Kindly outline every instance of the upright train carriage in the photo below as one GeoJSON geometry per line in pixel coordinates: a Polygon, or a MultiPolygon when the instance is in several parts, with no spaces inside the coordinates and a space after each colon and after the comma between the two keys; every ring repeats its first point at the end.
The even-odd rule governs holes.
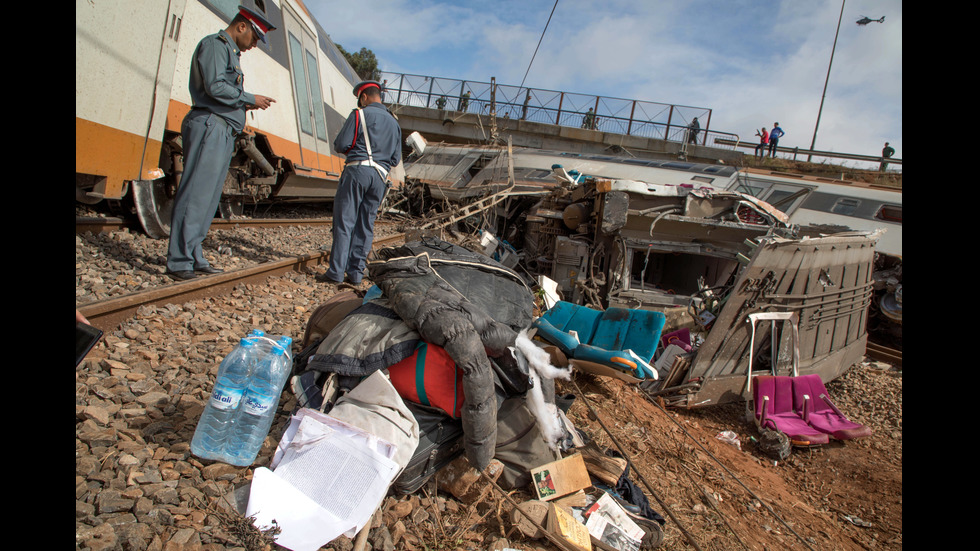
{"type": "Polygon", "coordinates": [[[181,121],[191,107],[188,83],[192,53],[201,39],[226,27],[242,4],[264,15],[278,28],[241,57],[246,91],[269,96],[277,101],[269,109],[248,111],[245,132],[240,136],[223,191],[220,212],[226,216],[239,212],[244,204],[261,201],[332,200],[345,159],[332,151],[332,142],[356,102],[351,90],[360,79],[301,0],[104,0],[94,2],[76,0],[76,200],[86,203],[133,198],[138,215],[147,233],[157,238],[169,234],[170,210],[182,170],[181,121]]]}

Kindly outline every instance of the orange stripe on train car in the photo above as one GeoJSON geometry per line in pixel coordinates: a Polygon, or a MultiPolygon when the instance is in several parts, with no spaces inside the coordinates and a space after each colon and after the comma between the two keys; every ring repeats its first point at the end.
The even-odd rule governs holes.
{"type": "MultiPolygon", "coordinates": [[[[315,176],[333,180],[338,179],[344,165],[345,158],[335,155],[325,155],[302,147],[296,142],[264,131],[259,132],[266,137],[273,154],[278,157],[286,158],[295,164],[311,168],[315,176]],[[309,159],[315,157],[318,162],[315,166],[310,167],[308,162],[304,163],[300,159],[309,159]]],[[[190,110],[190,106],[171,99],[167,119],[167,129],[174,132],[180,132],[182,120],[190,110]]],[[[248,131],[257,132],[254,128],[246,126],[248,131]]]]}
{"type": "Polygon", "coordinates": [[[158,167],[162,142],[152,139],[146,140],[142,136],[76,117],[76,173],[80,173],[106,177],[105,199],[121,199],[125,181],[151,178],[150,171],[158,167]],[[140,174],[141,158],[143,174],[140,174]],[[147,144],[144,153],[144,140],[147,144]]]}

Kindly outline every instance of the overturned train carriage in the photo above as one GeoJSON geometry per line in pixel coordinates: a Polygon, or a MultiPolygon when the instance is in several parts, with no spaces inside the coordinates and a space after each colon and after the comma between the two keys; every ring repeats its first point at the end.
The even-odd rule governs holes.
{"type": "Polygon", "coordinates": [[[698,336],[693,350],[662,362],[660,380],[642,383],[645,389],[675,406],[692,407],[742,400],[749,372],[819,374],[824,381],[832,380],[863,357],[867,342],[867,314],[874,290],[873,269],[878,231],[824,234],[791,225],[786,214],[752,196],[728,190],[738,173],[729,167],[637,159],[628,164],[536,151],[522,151],[494,156],[492,149],[447,148],[407,167],[410,182],[424,181],[431,195],[463,204],[485,193],[513,190],[512,202],[499,203],[490,219],[492,230],[508,240],[531,275],[551,277],[564,300],[601,309],[614,307],[663,311],[668,321],[664,332],[687,327],[698,336]],[[794,323],[749,322],[757,313],[795,313],[794,323]],[[535,202],[527,210],[514,205],[535,202]]]}

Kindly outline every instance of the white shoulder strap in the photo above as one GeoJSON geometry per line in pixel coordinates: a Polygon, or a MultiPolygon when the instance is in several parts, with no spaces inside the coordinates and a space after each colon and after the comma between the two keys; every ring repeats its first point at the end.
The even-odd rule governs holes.
{"type": "Polygon", "coordinates": [[[357,109],[361,125],[368,157],[368,164],[377,169],[383,180],[387,179],[388,171],[384,169],[381,165],[375,162],[373,158],[373,154],[367,129],[365,116],[361,107],[357,109]]]}

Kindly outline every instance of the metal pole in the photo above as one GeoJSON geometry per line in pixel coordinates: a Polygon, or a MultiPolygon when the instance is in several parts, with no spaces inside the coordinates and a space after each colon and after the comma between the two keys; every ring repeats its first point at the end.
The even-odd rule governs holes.
{"type": "Polygon", "coordinates": [[[669,140],[669,131],[672,119],[672,117],[674,109],[674,105],[671,105],[670,107],[667,124],[665,131],[664,140],[669,140]]]}
{"type": "Polygon", "coordinates": [[[402,74],[401,77],[399,86],[399,90],[396,102],[398,104],[400,104],[400,98],[402,90],[404,86],[404,74],[402,74]]]}
{"type": "Polygon", "coordinates": [[[592,121],[590,130],[598,130],[598,109],[600,100],[600,96],[596,96],[596,100],[594,110],[593,120],[592,121]]]}
{"type": "Polygon", "coordinates": [[[712,111],[710,108],[708,112],[707,122],[705,126],[704,133],[702,140],[703,140],[703,145],[708,145],[708,140],[707,138],[710,126],[712,111]]]}
{"type": "MultiPolygon", "coordinates": [[[[842,0],[842,5],[838,23],[831,55],[820,104],[812,141],[810,148],[811,151],[815,149],[815,142],[823,107],[830,74],[838,36],[843,13],[846,0],[842,0]]],[[[808,155],[807,162],[810,162],[812,156],[808,155]]]]}
{"type": "Polygon", "coordinates": [[[631,128],[635,112],[636,103],[635,99],[632,104],[631,112],[626,135],[630,135],[631,131],[631,128]]]}
{"type": "Polygon", "coordinates": [[[563,102],[564,92],[561,92],[559,104],[557,113],[556,118],[556,125],[560,125],[560,115],[563,102]]]}
{"type": "Polygon", "coordinates": [[[430,82],[426,105],[426,108],[429,108],[431,101],[432,90],[433,88],[435,77],[428,77],[430,82]]]}

